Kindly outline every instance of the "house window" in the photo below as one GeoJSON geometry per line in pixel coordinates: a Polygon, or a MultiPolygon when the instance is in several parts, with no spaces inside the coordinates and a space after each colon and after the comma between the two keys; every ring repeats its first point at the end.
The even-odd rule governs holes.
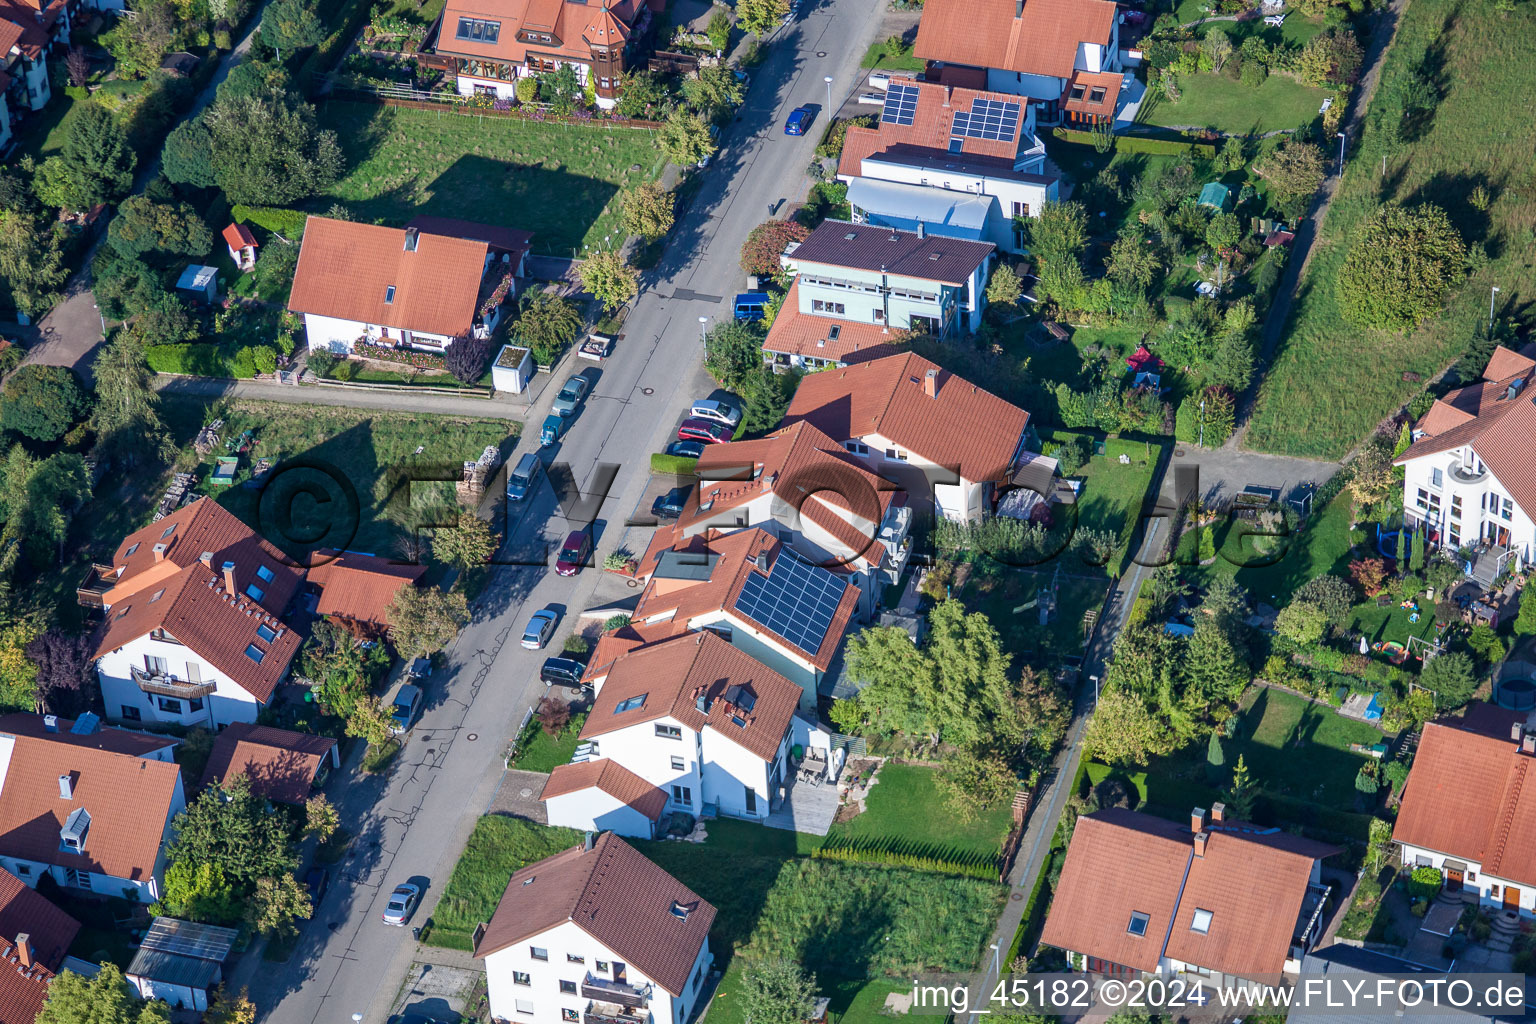
{"type": "Polygon", "coordinates": [[[683,757],[673,756],[670,759],[671,769],[675,771],[681,771],[685,770],[685,763],[683,757]]]}
{"type": "Polygon", "coordinates": [[[1468,870],[1466,873],[1465,880],[1469,882],[1476,881],[1476,871],[1472,870],[1468,870]]]}
{"type": "Polygon", "coordinates": [[[265,642],[270,643],[274,641],[276,637],[276,632],[268,626],[264,624],[259,624],[256,631],[259,639],[265,642]]]}
{"type": "Polygon", "coordinates": [[[642,694],[621,700],[615,707],[614,713],[617,714],[642,708],[644,704],[647,694],[642,694]]]}
{"type": "Polygon", "coordinates": [[[125,553],[125,557],[130,557],[137,551],[140,546],[140,542],[136,542],[131,546],[129,547],[125,553]]]}
{"type": "Polygon", "coordinates": [[[180,715],[182,712],[182,705],[180,700],[175,699],[162,696],[158,698],[157,704],[160,711],[180,715]]]}
{"type": "Polygon", "coordinates": [[[514,1007],[516,1013],[530,1016],[535,1013],[533,1001],[521,1000],[515,1000],[514,1007]]]}
{"type": "Polygon", "coordinates": [[[1211,911],[1197,908],[1194,912],[1191,927],[1192,931],[1202,934],[1208,934],[1212,920],[1213,915],[1211,911]]]}
{"type": "Polygon", "coordinates": [[[32,870],[28,864],[16,863],[16,869],[15,873],[20,877],[26,878],[31,876],[32,870]]]}
{"type": "Polygon", "coordinates": [[[883,322],[885,318],[884,310],[879,308],[873,309],[873,320],[876,322],[883,322]]]}
{"type": "Polygon", "coordinates": [[[246,647],[245,653],[248,658],[259,664],[265,656],[266,653],[253,644],[246,647]]]}
{"type": "Polygon", "coordinates": [[[386,304],[393,304],[397,286],[391,285],[386,288],[385,300],[384,300],[386,304]]]}
{"type": "Polygon", "coordinates": [[[559,985],[561,994],[577,994],[577,985],[574,981],[560,980],[559,985]]]}
{"type": "Polygon", "coordinates": [[[1149,922],[1149,916],[1141,912],[1133,912],[1130,918],[1127,928],[1127,932],[1132,935],[1139,936],[1145,936],[1149,922]]]}
{"type": "Polygon", "coordinates": [[[1016,218],[1027,218],[1031,216],[1030,207],[1028,203],[1014,201],[1012,205],[1012,216],[1016,218]]]}
{"type": "Polygon", "coordinates": [[[256,572],[257,577],[264,582],[270,582],[274,579],[275,573],[270,567],[263,565],[256,572]]]}
{"type": "Polygon", "coordinates": [[[575,1022],[579,1021],[579,1015],[577,1010],[569,1008],[561,1008],[562,1021],[567,1022],[575,1022]]]}
{"type": "Polygon", "coordinates": [[[513,984],[521,986],[531,986],[531,975],[524,972],[513,972],[512,978],[513,984]]]}
{"type": "Polygon", "coordinates": [[[1102,103],[1105,97],[1105,89],[1102,87],[1093,87],[1089,94],[1089,102],[1095,104],[1102,103]]]}
{"type": "Polygon", "coordinates": [[[1439,468],[1433,468],[1431,472],[1431,485],[1438,488],[1443,486],[1443,471],[1439,468]]]}
{"type": "Polygon", "coordinates": [[[584,964],[585,961],[583,957],[570,954],[566,954],[566,959],[568,963],[580,964],[584,964]]]}
{"type": "Polygon", "coordinates": [[[469,18],[459,18],[455,35],[456,39],[489,43],[496,43],[499,36],[500,21],[491,21],[469,18]]]}
{"type": "Polygon", "coordinates": [[[855,455],[866,456],[869,454],[869,448],[861,442],[852,440],[844,441],[844,446],[846,450],[855,455]]]}
{"type": "Polygon", "coordinates": [[[609,962],[598,960],[594,962],[594,970],[598,973],[607,973],[609,970],[609,962]]]}
{"type": "Polygon", "coordinates": [[[681,740],[681,731],[680,727],[669,725],[659,724],[655,726],[655,734],[657,737],[677,740],[681,740]]]}
{"type": "Polygon", "coordinates": [[[258,602],[262,600],[264,596],[264,591],[254,583],[246,587],[246,595],[258,602]]]}
{"type": "Polygon", "coordinates": [[[1513,504],[1512,500],[1508,498],[1503,498],[1501,517],[1507,521],[1512,520],[1513,504]]]}
{"type": "Polygon", "coordinates": [[[532,959],[543,961],[548,961],[548,954],[547,949],[539,947],[530,946],[530,955],[532,959]]]}
{"type": "Polygon", "coordinates": [[[177,524],[173,523],[163,531],[160,539],[164,540],[170,537],[174,533],[177,524]]]}
{"type": "Polygon", "coordinates": [[[886,449],[885,454],[887,458],[898,461],[907,461],[908,455],[904,450],[896,449],[886,449]]]}
{"type": "Polygon", "coordinates": [[[130,721],[141,721],[141,711],[136,707],[123,704],[120,708],[120,716],[123,720],[130,721]]]}
{"type": "Polygon", "coordinates": [[[193,698],[189,700],[189,711],[193,713],[200,712],[204,709],[204,702],[202,698],[193,698]]]}
{"type": "Polygon", "coordinates": [[[673,802],[678,803],[691,805],[691,788],[677,785],[671,786],[673,802]]]}
{"type": "Polygon", "coordinates": [[[695,973],[690,986],[696,991],[699,987],[704,977],[704,966],[700,964],[695,973]]]}
{"type": "Polygon", "coordinates": [[[147,672],[151,675],[163,676],[168,673],[168,662],[164,658],[145,654],[144,658],[147,672]]]}

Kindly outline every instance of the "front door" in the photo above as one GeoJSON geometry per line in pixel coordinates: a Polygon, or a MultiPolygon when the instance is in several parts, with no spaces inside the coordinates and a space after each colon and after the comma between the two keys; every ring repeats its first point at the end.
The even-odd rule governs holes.
{"type": "Polygon", "coordinates": [[[755,814],[757,809],[757,800],[755,792],[751,787],[744,787],[745,809],[749,814],[755,814]]]}
{"type": "Polygon", "coordinates": [[[1462,889],[1464,881],[1464,872],[1459,869],[1446,868],[1446,887],[1448,891],[1456,892],[1462,889]]]}
{"type": "Polygon", "coordinates": [[[1503,892],[1503,906],[1505,909],[1518,911],[1520,904],[1520,891],[1517,887],[1511,886],[1505,886],[1503,892]]]}

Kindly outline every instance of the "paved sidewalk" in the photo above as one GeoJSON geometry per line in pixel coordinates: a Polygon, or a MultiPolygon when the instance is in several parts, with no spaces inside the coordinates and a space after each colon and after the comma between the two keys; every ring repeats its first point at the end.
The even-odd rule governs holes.
{"type": "Polygon", "coordinates": [[[500,394],[488,399],[414,392],[401,392],[312,385],[284,385],[273,382],[166,376],[158,376],[155,386],[164,397],[181,395],[242,398],[312,406],[318,405],[464,416],[477,418],[526,419],[529,413],[528,404],[500,394]]]}

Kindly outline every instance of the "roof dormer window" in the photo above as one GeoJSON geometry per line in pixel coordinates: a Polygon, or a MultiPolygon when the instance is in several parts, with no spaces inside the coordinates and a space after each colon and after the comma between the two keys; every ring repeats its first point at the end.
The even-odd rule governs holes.
{"type": "Polygon", "coordinates": [[[396,286],[392,285],[386,287],[385,299],[384,300],[386,304],[392,304],[394,300],[396,292],[396,286]]]}

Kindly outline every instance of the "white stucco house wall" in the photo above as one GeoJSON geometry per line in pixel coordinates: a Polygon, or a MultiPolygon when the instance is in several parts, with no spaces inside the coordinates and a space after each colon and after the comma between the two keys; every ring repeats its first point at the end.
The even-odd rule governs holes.
{"type": "Polygon", "coordinates": [[[714,908],[610,832],[514,873],[491,921],[477,935],[475,957],[484,960],[492,1021],[548,1024],[684,1024],[691,1017],[713,961],[707,936],[715,915],[714,908]]]}

